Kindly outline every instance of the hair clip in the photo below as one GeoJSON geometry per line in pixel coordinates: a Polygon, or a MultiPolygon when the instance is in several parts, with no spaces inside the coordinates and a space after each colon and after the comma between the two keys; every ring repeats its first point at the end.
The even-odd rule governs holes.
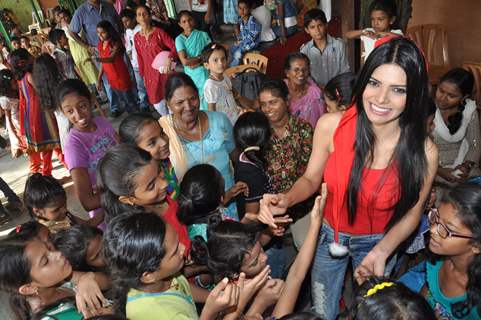
{"type": "Polygon", "coordinates": [[[17,225],[15,229],[15,232],[18,233],[21,231],[22,227],[22,225],[17,225]]]}
{"type": "Polygon", "coordinates": [[[218,44],[214,43],[211,45],[211,49],[216,49],[217,45],[218,44]]]}
{"type": "Polygon", "coordinates": [[[389,287],[394,286],[394,283],[392,282],[382,282],[384,283],[377,284],[372,288],[368,290],[366,294],[365,293],[364,298],[366,298],[375,294],[379,291],[384,289],[385,287],[389,287]]]}
{"type": "Polygon", "coordinates": [[[336,100],[340,101],[341,100],[341,96],[339,92],[338,88],[335,89],[336,96],[336,100]]]}
{"type": "Polygon", "coordinates": [[[250,146],[246,148],[242,151],[244,152],[253,151],[259,151],[260,149],[260,147],[258,146],[250,146]]]}

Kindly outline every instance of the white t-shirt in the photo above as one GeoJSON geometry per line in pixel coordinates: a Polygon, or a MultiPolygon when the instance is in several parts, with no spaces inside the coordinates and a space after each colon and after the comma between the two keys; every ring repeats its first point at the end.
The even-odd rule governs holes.
{"type": "MultiPolygon", "coordinates": [[[[369,55],[374,49],[375,44],[378,39],[373,39],[369,37],[365,36],[361,36],[360,38],[362,42],[364,47],[364,51],[362,55],[364,59],[364,61],[366,61],[369,55]]],[[[398,29],[394,29],[396,30],[390,30],[390,32],[401,35],[402,36],[403,35],[402,30],[398,29]]],[[[376,31],[372,28],[367,28],[364,30],[374,32],[376,31]]]]}
{"type": "Polygon", "coordinates": [[[271,27],[271,12],[263,5],[252,10],[251,14],[261,25],[261,30],[260,41],[263,42],[267,42],[272,41],[276,39],[276,36],[271,27]]]}
{"type": "Polygon", "coordinates": [[[192,0],[192,11],[201,12],[207,12],[208,8],[208,0],[192,0]]]}
{"type": "Polygon", "coordinates": [[[137,54],[136,49],[134,43],[134,37],[141,29],[141,25],[137,24],[134,29],[126,29],[125,32],[125,45],[126,51],[129,56],[131,56],[131,61],[132,67],[138,69],[138,65],[137,54]]]}
{"type": "Polygon", "coordinates": [[[224,76],[223,80],[218,81],[211,79],[207,79],[204,88],[204,97],[207,103],[216,103],[216,111],[225,113],[233,125],[235,123],[239,114],[239,109],[233,95],[232,88],[232,84],[228,76],[224,76]]]}

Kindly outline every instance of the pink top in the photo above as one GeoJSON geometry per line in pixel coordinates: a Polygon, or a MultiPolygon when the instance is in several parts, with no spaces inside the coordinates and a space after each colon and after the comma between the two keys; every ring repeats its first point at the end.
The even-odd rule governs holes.
{"type": "MultiPolygon", "coordinates": [[[[308,81],[308,88],[306,94],[302,97],[298,99],[289,99],[289,112],[294,115],[310,123],[313,128],[315,128],[318,119],[326,112],[326,108],[325,104],[324,97],[322,90],[317,86],[315,82],[310,79],[308,81]]],[[[287,85],[287,80],[284,80],[286,83],[287,85]]]]}

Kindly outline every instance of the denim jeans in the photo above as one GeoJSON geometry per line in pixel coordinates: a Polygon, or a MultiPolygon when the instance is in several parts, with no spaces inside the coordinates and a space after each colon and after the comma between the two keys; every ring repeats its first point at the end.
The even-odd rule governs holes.
{"type": "Polygon", "coordinates": [[[238,45],[233,45],[230,49],[230,54],[232,58],[232,60],[230,64],[230,67],[233,67],[238,65],[242,62],[241,61],[243,54],[242,48],[238,45]]]}
{"type": "Polygon", "coordinates": [[[148,99],[147,93],[146,90],[142,76],[141,76],[138,68],[133,68],[135,79],[138,97],[138,103],[141,110],[146,111],[148,110],[150,105],[148,99]]]}
{"type": "Polygon", "coordinates": [[[113,96],[118,100],[116,101],[120,101],[124,103],[125,110],[129,113],[133,112],[138,111],[138,106],[137,101],[134,96],[131,90],[126,91],[122,91],[114,89],[112,89],[113,96]]]}
{"type": "MultiPolygon", "coordinates": [[[[353,269],[359,266],[363,259],[376,244],[383,238],[384,234],[360,235],[352,235],[339,233],[339,242],[349,248],[349,254],[344,257],[338,258],[332,257],[329,252],[329,244],[334,241],[334,230],[326,224],[323,224],[317,247],[312,269],[311,274],[312,295],[314,311],[319,314],[322,319],[328,320],[332,320],[336,319],[339,313],[339,302],[341,297],[346,270],[350,258],[352,258],[353,269]]],[[[390,262],[388,267],[386,265],[386,270],[393,269],[390,262]]]]}

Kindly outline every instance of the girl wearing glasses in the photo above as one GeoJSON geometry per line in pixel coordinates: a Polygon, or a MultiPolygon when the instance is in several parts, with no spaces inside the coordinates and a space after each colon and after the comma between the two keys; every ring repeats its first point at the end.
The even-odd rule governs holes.
{"type": "Polygon", "coordinates": [[[430,233],[429,250],[434,254],[434,258],[420,264],[412,269],[399,280],[415,292],[419,292],[424,296],[435,311],[438,319],[481,319],[481,269],[481,188],[477,186],[464,186],[454,188],[446,191],[437,210],[433,210],[429,213],[430,233]]]}

